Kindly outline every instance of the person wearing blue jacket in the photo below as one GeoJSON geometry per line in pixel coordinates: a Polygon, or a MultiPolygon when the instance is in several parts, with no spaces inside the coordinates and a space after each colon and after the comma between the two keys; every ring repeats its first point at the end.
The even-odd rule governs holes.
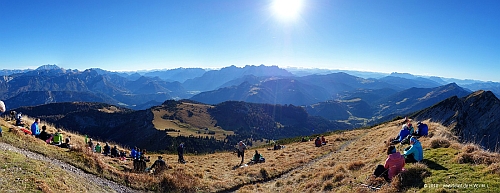
{"type": "Polygon", "coordinates": [[[40,120],[39,118],[36,118],[34,123],[31,126],[31,131],[33,136],[38,137],[40,134],[39,124],[40,120]]]}
{"type": "Polygon", "coordinates": [[[423,150],[421,144],[416,137],[411,137],[410,140],[410,145],[412,145],[405,149],[404,153],[405,159],[405,163],[414,163],[419,162],[423,160],[423,150]]]}
{"type": "Polygon", "coordinates": [[[131,149],[130,157],[133,159],[136,159],[137,151],[136,152],[137,147],[135,147],[131,149]]]}
{"type": "Polygon", "coordinates": [[[405,139],[409,134],[410,136],[410,131],[408,125],[406,124],[404,124],[397,137],[393,140],[392,141],[393,144],[395,144],[399,143],[405,139]]]}
{"type": "Polygon", "coordinates": [[[417,124],[417,131],[412,135],[417,136],[427,136],[428,134],[428,128],[427,124],[423,123],[419,121],[417,124]]]}

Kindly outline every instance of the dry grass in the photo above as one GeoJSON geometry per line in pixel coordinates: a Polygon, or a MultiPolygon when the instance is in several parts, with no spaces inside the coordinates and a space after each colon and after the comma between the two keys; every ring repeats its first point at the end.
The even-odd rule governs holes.
{"type": "Polygon", "coordinates": [[[477,145],[475,144],[470,143],[463,145],[462,150],[463,153],[472,153],[478,151],[480,151],[481,148],[477,145]]]}
{"type": "MultiPolygon", "coordinates": [[[[188,164],[177,164],[177,155],[162,154],[170,169],[160,175],[138,174],[125,171],[124,167],[132,168],[131,160],[121,161],[92,153],[83,148],[83,137],[76,136],[75,148],[68,152],[61,152],[65,155],[71,154],[78,162],[69,160],[79,167],[86,167],[88,171],[139,189],[153,191],[192,192],[209,192],[224,191],[243,184],[248,184],[239,189],[239,192],[352,192],[365,192],[370,190],[365,187],[360,187],[354,184],[367,183],[374,186],[383,185],[380,192],[392,192],[419,189],[422,185],[424,178],[430,175],[430,170],[424,164],[406,164],[407,172],[396,177],[391,185],[386,184],[382,178],[373,179],[369,177],[376,165],[383,163],[387,157],[386,152],[387,144],[377,140],[395,137],[400,129],[399,121],[380,125],[376,127],[364,130],[354,130],[325,136],[330,143],[325,146],[316,148],[312,142],[292,143],[287,145],[285,149],[275,151],[262,148],[256,148],[266,158],[266,162],[244,167],[238,167],[241,158],[230,152],[201,155],[190,155],[184,156],[188,164]],[[275,180],[276,176],[282,176],[275,180]],[[265,182],[253,184],[259,181],[265,182]]],[[[446,138],[450,134],[445,127],[432,123],[428,123],[432,136],[419,138],[425,148],[432,147],[439,148],[448,146],[459,149],[463,152],[452,156],[462,160],[454,162],[481,164],[493,163],[490,167],[484,168],[487,173],[498,174],[498,155],[482,151],[476,146],[458,144],[453,138],[446,138]]],[[[18,132],[14,131],[18,137],[30,143],[35,143],[47,148],[47,146],[30,137],[18,132]]],[[[247,151],[245,162],[249,161],[252,156],[253,149],[247,151]]],[[[398,151],[405,147],[398,145],[398,151]]],[[[40,188],[46,186],[40,182],[40,188]]],[[[151,154],[152,159],[158,154],[151,154]]]]}
{"type": "Polygon", "coordinates": [[[155,127],[161,130],[169,128],[170,129],[178,130],[180,132],[167,132],[167,134],[174,137],[181,136],[187,136],[194,135],[192,136],[210,137],[214,137],[217,139],[221,140],[225,139],[227,135],[234,135],[234,131],[226,131],[220,128],[215,126],[217,122],[207,113],[209,108],[213,107],[209,105],[187,103],[183,103],[178,105],[179,110],[174,113],[176,117],[180,118],[183,121],[177,120],[170,120],[162,118],[165,116],[173,116],[174,112],[171,112],[162,108],[163,107],[158,107],[152,110],[154,117],[154,121],[153,123],[155,127]],[[203,128],[208,128],[208,130],[216,133],[214,135],[208,134],[208,131],[203,128]]]}
{"type": "Polygon", "coordinates": [[[432,138],[430,143],[430,147],[433,148],[446,148],[450,146],[451,145],[449,140],[443,137],[434,137],[436,138],[432,138]]]}
{"type": "Polygon", "coordinates": [[[33,192],[37,191],[46,192],[108,192],[110,191],[96,185],[59,167],[55,167],[49,163],[28,158],[24,155],[9,151],[0,151],[1,168],[0,171],[0,192],[21,192],[33,192]]]}
{"type": "Polygon", "coordinates": [[[498,163],[494,163],[490,165],[487,169],[487,172],[495,174],[500,175],[500,163],[496,162],[498,163]]]}
{"type": "Polygon", "coordinates": [[[462,164],[485,164],[489,165],[500,161],[500,154],[487,151],[486,151],[482,149],[477,145],[475,144],[469,143],[462,146],[461,151],[455,158],[455,162],[462,164]]]}
{"type": "Polygon", "coordinates": [[[362,161],[352,161],[354,162],[350,162],[347,166],[348,170],[358,170],[365,166],[365,163],[362,161]]]}
{"type": "Polygon", "coordinates": [[[420,163],[410,164],[408,168],[406,166],[406,171],[401,173],[394,177],[391,183],[391,186],[395,189],[399,191],[402,191],[413,187],[420,188],[424,187],[424,184],[423,179],[431,175],[429,170],[427,166],[424,164],[420,163]]]}

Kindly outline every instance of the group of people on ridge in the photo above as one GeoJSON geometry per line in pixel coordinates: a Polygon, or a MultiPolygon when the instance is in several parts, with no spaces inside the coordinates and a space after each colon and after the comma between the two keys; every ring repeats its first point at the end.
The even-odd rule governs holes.
{"type": "Polygon", "coordinates": [[[411,121],[409,119],[405,118],[403,125],[397,137],[392,140],[391,143],[394,144],[400,143],[403,144],[409,144],[410,142],[410,138],[414,136],[416,137],[427,136],[428,134],[428,126],[420,121],[417,123],[417,127],[416,131],[415,129],[412,125],[411,121]]]}
{"type": "Polygon", "coordinates": [[[112,149],[109,144],[109,143],[106,142],[104,147],[102,147],[98,141],[94,147],[94,140],[93,142],[92,138],[87,138],[87,135],[85,139],[85,140],[87,144],[87,148],[91,151],[95,153],[101,153],[105,156],[110,156],[114,158],[118,158],[123,161],[126,157],[126,155],[125,151],[119,151],[118,147],[115,145],[112,149]]]}
{"type": "Polygon", "coordinates": [[[321,138],[318,136],[315,141],[315,145],[316,147],[320,147],[324,145],[326,145],[327,142],[324,136],[321,136],[321,138]]]}
{"type": "Polygon", "coordinates": [[[423,149],[419,140],[417,138],[428,135],[428,127],[426,124],[419,121],[417,124],[417,131],[412,127],[411,120],[405,118],[402,128],[396,138],[392,139],[391,144],[387,149],[387,158],[384,165],[378,165],[374,171],[374,175],[378,177],[383,177],[387,181],[391,181],[393,177],[402,172],[406,163],[414,163],[419,162],[423,160],[423,149]],[[410,146],[406,148],[402,154],[397,151],[394,145],[399,143],[402,144],[410,144],[410,146]]]}
{"type": "Polygon", "coordinates": [[[64,148],[68,148],[68,150],[71,146],[70,147],[71,136],[67,136],[64,140],[62,133],[62,129],[58,129],[56,133],[52,134],[51,134],[47,132],[47,128],[44,124],[41,131],[40,130],[39,123],[40,125],[40,120],[39,118],[35,118],[35,122],[31,125],[30,130],[31,135],[44,141],[49,144],[55,145],[64,148]]]}
{"type": "Polygon", "coordinates": [[[131,150],[130,156],[133,160],[133,170],[137,172],[141,172],[146,170],[146,163],[149,162],[150,162],[150,156],[147,156],[146,158],[146,149],[142,149],[142,151],[138,148],[136,147],[131,150]]]}

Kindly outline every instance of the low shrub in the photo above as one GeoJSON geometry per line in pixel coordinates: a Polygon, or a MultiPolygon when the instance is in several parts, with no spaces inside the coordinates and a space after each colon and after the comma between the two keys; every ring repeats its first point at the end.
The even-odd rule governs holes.
{"type": "Polygon", "coordinates": [[[350,162],[347,166],[348,170],[358,170],[365,166],[364,162],[360,161],[352,161],[354,162],[350,162]]]}
{"type": "Polygon", "coordinates": [[[430,147],[435,149],[436,148],[448,148],[450,145],[450,141],[447,139],[445,138],[439,137],[437,138],[433,138],[430,143],[430,147]]]}
{"type": "Polygon", "coordinates": [[[480,149],[476,144],[468,143],[470,144],[465,144],[462,148],[462,152],[466,153],[470,153],[480,150],[480,149]]]}
{"type": "Polygon", "coordinates": [[[469,152],[465,151],[461,153],[460,153],[455,157],[455,161],[458,163],[463,164],[484,164],[489,165],[497,162],[500,161],[500,158],[498,154],[484,151],[479,151],[473,150],[475,151],[470,151],[472,149],[467,149],[468,151],[469,152]]]}
{"type": "Polygon", "coordinates": [[[425,164],[420,163],[416,163],[414,164],[408,165],[409,167],[403,172],[394,177],[392,180],[391,186],[399,191],[403,191],[409,188],[414,188],[412,187],[420,188],[424,187],[424,184],[423,179],[431,174],[428,168],[425,164]]]}

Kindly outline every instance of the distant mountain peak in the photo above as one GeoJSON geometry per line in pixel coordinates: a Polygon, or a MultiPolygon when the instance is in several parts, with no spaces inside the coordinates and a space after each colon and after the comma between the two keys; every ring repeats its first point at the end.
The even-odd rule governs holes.
{"type": "Polygon", "coordinates": [[[403,73],[393,72],[388,76],[391,76],[403,78],[412,79],[416,78],[417,77],[412,74],[408,73],[403,73]]]}
{"type": "Polygon", "coordinates": [[[500,100],[490,91],[478,90],[469,95],[466,99],[467,100],[472,98],[483,99],[492,100],[500,100]]]}
{"type": "Polygon", "coordinates": [[[54,64],[53,65],[49,64],[45,65],[43,65],[37,68],[36,70],[57,70],[61,69],[60,67],[54,64]]]}

